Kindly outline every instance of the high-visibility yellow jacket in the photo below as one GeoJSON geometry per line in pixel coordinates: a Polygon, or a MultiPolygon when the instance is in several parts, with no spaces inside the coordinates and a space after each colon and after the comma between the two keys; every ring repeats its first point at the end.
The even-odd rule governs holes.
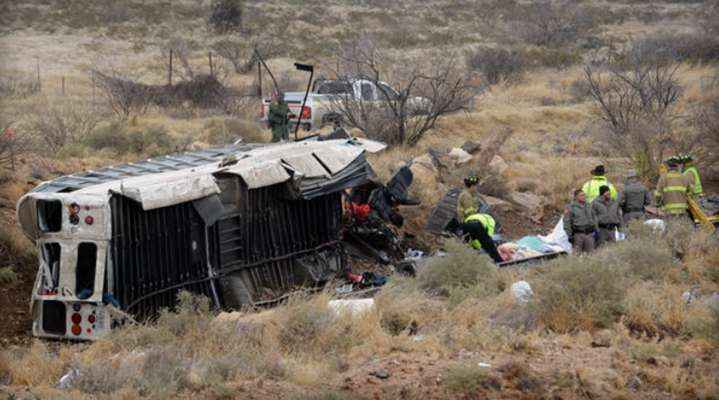
{"type": "Polygon", "coordinates": [[[608,182],[606,176],[593,176],[591,180],[588,181],[583,185],[582,190],[585,194],[586,198],[586,202],[591,204],[592,201],[599,196],[599,191],[602,186],[608,186],[610,190],[611,198],[616,201],[617,197],[617,192],[615,186],[608,182]]]}
{"type": "Polygon", "coordinates": [[[690,190],[692,183],[688,175],[684,175],[680,172],[676,170],[670,170],[659,178],[655,192],[655,196],[657,200],[657,204],[661,204],[663,211],[670,214],[681,214],[686,212],[688,206],[687,199],[687,194],[690,190]]]}
{"type": "Polygon", "coordinates": [[[701,182],[700,176],[697,167],[692,165],[687,168],[684,172],[684,174],[689,176],[691,180],[692,184],[691,189],[691,193],[695,195],[695,196],[699,196],[703,194],[703,188],[701,182]]]}
{"type": "Polygon", "coordinates": [[[486,229],[489,236],[494,236],[496,223],[492,216],[485,214],[480,213],[476,213],[468,216],[464,221],[466,224],[473,221],[477,221],[481,223],[486,229]]]}

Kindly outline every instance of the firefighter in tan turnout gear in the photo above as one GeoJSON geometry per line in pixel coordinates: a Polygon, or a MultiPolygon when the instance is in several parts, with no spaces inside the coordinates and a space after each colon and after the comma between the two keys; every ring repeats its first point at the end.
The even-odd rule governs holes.
{"type": "Polygon", "coordinates": [[[473,188],[479,183],[479,179],[476,175],[472,174],[464,178],[465,187],[459,195],[457,203],[457,220],[462,221],[470,214],[469,210],[476,210],[477,205],[476,190],[473,188]]]}
{"type": "Polygon", "coordinates": [[[681,173],[679,169],[679,163],[675,158],[671,158],[666,162],[669,170],[659,178],[655,192],[655,197],[657,201],[657,205],[661,207],[662,211],[671,216],[686,216],[688,207],[687,196],[691,189],[693,183],[690,177],[681,173]]]}

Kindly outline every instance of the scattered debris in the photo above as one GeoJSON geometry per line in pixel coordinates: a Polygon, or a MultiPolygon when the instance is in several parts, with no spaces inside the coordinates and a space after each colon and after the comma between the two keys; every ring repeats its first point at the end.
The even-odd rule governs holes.
{"type": "Polygon", "coordinates": [[[332,300],[328,303],[330,308],[338,314],[347,312],[354,316],[370,311],[374,306],[374,299],[370,298],[368,299],[362,299],[332,300]]]}
{"type": "Polygon", "coordinates": [[[347,294],[352,292],[353,290],[353,285],[351,284],[346,284],[336,288],[335,290],[337,294],[347,294]]]}
{"type": "Polygon", "coordinates": [[[80,376],[78,369],[73,368],[67,373],[61,377],[57,386],[58,389],[70,389],[72,386],[74,380],[80,376]]]}
{"type": "Polygon", "coordinates": [[[491,364],[486,363],[482,362],[479,362],[478,365],[480,368],[491,368],[491,364]]]}
{"type": "Polygon", "coordinates": [[[686,291],[682,294],[682,298],[685,302],[688,305],[692,303],[699,298],[699,288],[696,286],[689,289],[691,290],[686,291]]]}
{"type": "Polygon", "coordinates": [[[526,303],[530,301],[532,296],[533,296],[533,292],[529,283],[523,280],[513,283],[511,286],[511,291],[515,299],[516,300],[521,303],[526,303]]]}
{"type": "Polygon", "coordinates": [[[656,231],[662,232],[664,231],[666,226],[665,222],[661,219],[649,219],[644,222],[644,224],[649,226],[655,230],[656,231]]]}
{"type": "Polygon", "coordinates": [[[390,373],[386,370],[382,369],[374,371],[373,371],[368,374],[371,376],[372,376],[376,377],[380,379],[387,379],[390,377],[390,373]]]}

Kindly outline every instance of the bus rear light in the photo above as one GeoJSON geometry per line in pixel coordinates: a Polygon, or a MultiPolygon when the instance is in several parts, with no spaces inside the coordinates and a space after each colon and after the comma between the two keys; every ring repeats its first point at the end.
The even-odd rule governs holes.
{"type": "Polygon", "coordinates": [[[71,317],[71,322],[72,320],[73,324],[80,324],[80,323],[82,320],[81,315],[78,313],[74,313],[71,317]]]}
{"type": "Polygon", "coordinates": [[[73,325],[71,329],[71,332],[75,335],[77,336],[81,334],[82,330],[80,326],[78,325],[73,325]]]}
{"type": "Polygon", "coordinates": [[[84,220],[87,225],[92,225],[94,221],[94,219],[93,217],[88,215],[89,216],[86,216],[84,220]]]}
{"type": "Polygon", "coordinates": [[[302,108],[301,117],[299,118],[304,119],[310,119],[311,117],[311,108],[306,106],[305,106],[303,107],[302,108]]]}
{"type": "Polygon", "coordinates": [[[92,314],[88,316],[88,322],[92,324],[94,324],[96,320],[96,318],[94,314],[92,314]]]}

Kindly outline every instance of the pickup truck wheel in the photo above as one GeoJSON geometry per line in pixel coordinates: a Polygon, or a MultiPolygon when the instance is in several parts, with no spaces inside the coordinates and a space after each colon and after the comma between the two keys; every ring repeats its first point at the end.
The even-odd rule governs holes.
{"type": "Polygon", "coordinates": [[[251,295],[242,277],[237,275],[231,275],[220,278],[220,283],[224,306],[224,308],[234,309],[238,310],[247,307],[251,307],[254,303],[251,295]]]}

